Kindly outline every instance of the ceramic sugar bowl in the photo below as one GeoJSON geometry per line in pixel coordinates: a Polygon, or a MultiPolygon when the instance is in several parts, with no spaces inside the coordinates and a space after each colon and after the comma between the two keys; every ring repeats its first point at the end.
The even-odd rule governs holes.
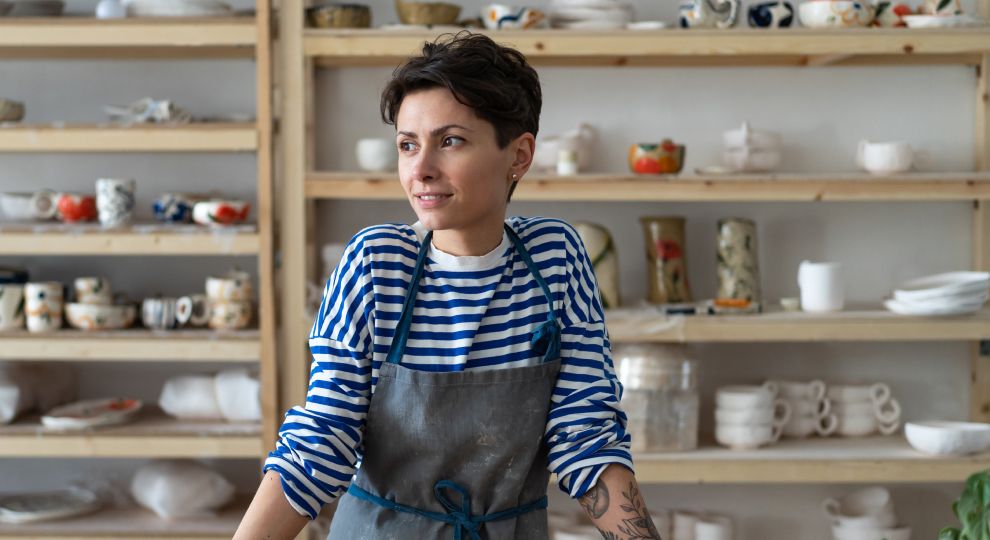
{"type": "Polygon", "coordinates": [[[631,145],[628,152],[628,161],[630,169],[634,172],[640,174],[677,174],[683,167],[685,155],[685,145],[675,144],[671,139],[664,139],[660,144],[650,143],[639,143],[631,145]]]}

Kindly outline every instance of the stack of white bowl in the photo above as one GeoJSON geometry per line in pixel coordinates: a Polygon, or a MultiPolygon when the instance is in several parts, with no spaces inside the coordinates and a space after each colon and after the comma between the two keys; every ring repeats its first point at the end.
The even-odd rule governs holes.
{"type": "Polygon", "coordinates": [[[878,432],[884,435],[891,435],[899,430],[901,419],[901,407],[898,401],[892,397],[890,387],[882,382],[870,385],[833,385],[828,387],[826,394],[832,405],[837,421],[836,433],[841,436],[856,437],[871,435],[878,432]]]}
{"type": "Polygon", "coordinates": [[[744,122],[741,128],[727,131],[723,133],[724,151],[723,158],[725,166],[736,172],[764,172],[776,169],[780,164],[782,157],[780,148],[782,139],[778,133],[769,131],[752,129],[748,122],[744,122]]]}
{"type": "Polygon", "coordinates": [[[881,487],[872,487],[859,490],[839,499],[830,498],[823,501],[823,510],[832,523],[833,540],[910,540],[911,528],[898,526],[892,498],[889,491],[881,487]]]}
{"type": "Polygon", "coordinates": [[[689,511],[679,510],[673,513],[671,536],[664,536],[661,532],[661,538],[670,538],[674,540],[732,540],[734,533],[733,521],[730,517],[713,513],[701,513],[689,511]]]}
{"type": "Polygon", "coordinates": [[[826,384],[820,380],[805,382],[777,380],[772,382],[778,388],[779,396],[789,404],[791,414],[789,420],[784,424],[782,436],[790,438],[805,438],[814,434],[825,436],[832,434],[837,427],[837,418],[831,411],[832,406],[830,399],[826,395],[826,384]]]}
{"type": "Polygon", "coordinates": [[[716,392],[716,425],[715,436],[718,443],[732,449],[742,450],[753,449],[773,443],[779,440],[783,427],[789,419],[791,411],[786,401],[777,398],[778,389],[773,382],[758,386],[748,386],[742,385],[721,387],[716,392]]]}
{"type": "Polygon", "coordinates": [[[613,0],[551,0],[549,10],[550,25],[554,28],[588,30],[622,29],[633,20],[633,10],[631,4],[613,0]]]}
{"type": "Polygon", "coordinates": [[[893,297],[885,302],[885,306],[893,312],[904,315],[930,316],[945,315],[962,315],[978,312],[990,296],[990,273],[961,271],[937,274],[908,281],[893,291],[893,297]]]}

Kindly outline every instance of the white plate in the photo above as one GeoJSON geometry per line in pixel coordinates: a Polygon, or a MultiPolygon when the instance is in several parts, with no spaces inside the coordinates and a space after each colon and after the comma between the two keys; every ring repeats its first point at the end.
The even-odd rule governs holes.
{"type": "Polygon", "coordinates": [[[91,491],[73,487],[53,491],[0,497],[0,522],[18,524],[65,518],[93,512],[101,506],[98,496],[91,491]]]}
{"type": "Polygon", "coordinates": [[[82,429],[124,423],[132,419],[142,406],[142,401],[133,399],[121,399],[113,398],[81,401],[55,408],[50,411],[41,418],[42,424],[46,427],[54,429],[82,429]]]}
{"type": "Polygon", "coordinates": [[[932,28],[953,27],[976,26],[986,25],[988,21],[968,15],[904,15],[902,18],[909,28],[932,28]]]}
{"type": "Polygon", "coordinates": [[[982,308],[983,303],[965,304],[943,307],[922,307],[897,301],[898,300],[889,299],[884,302],[884,306],[889,310],[900,315],[921,316],[941,316],[964,315],[976,313],[982,308]]]}
{"type": "Polygon", "coordinates": [[[977,272],[961,271],[936,274],[907,281],[895,290],[895,296],[896,300],[915,302],[949,296],[976,294],[990,289],[990,272],[977,272]]]}
{"type": "Polygon", "coordinates": [[[914,307],[926,309],[940,309],[973,304],[983,305],[990,297],[990,292],[983,291],[975,294],[957,295],[952,295],[941,297],[927,299],[919,301],[899,299],[895,295],[894,299],[900,303],[910,308],[914,307]]]}

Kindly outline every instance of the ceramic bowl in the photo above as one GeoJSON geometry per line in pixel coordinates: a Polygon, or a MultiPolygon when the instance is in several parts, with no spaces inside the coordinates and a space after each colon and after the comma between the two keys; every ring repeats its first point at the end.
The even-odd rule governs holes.
{"type": "Polygon", "coordinates": [[[929,422],[909,422],[905,424],[905,434],[908,441],[915,449],[928,454],[937,455],[962,455],[981,452],[990,448],[990,424],[962,422],[931,421],[929,422]]]}
{"type": "Polygon", "coordinates": [[[246,328],[251,322],[253,310],[253,306],[251,302],[234,301],[211,301],[209,308],[209,316],[208,327],[217,330],[236,330],[246,328]]]}
{"type": "Polygon", "coordinates": [[[885,528],[865,528],[861,529],[838,526],[833,526],[833,540],[910,540],[911,536],[911,528],[907,527],[885,528]]]}
{"type": "MultiPolygon", "coordinates": [[[[24,104],[21,102],[0,98],[0,122],[18,122],[22,120],[24,115],[25,109],[24,104]]],[[[0,1],[0,16],[4,16],[4,3],[0,1]]],[[[8,12],[13,8],[13,4],[6,4],[6,11],[8,12]]]]}
{"type": "Polygon", "coordinates": [[[56,214],[55,193],[45,190],[33,193],[0,193],[0,212],[6,220],[14,221],[47,220],[53,218],[56,214]]]}
{"type": "Polygon", "coordinates": [[[748,122],[744,122],[740,128],[729,130],[723,132],[723,143],[726,148],[774,149],[779,148],[781,144],[781,137],[779,133],[767,130],[753,129],[748,122]]]}
{"type": "Polygon", "coordinates": [[[799,14],[801,22],[804,26],[811,28],[844,28],[869,26],[874,16],[874,8],[866,2],[841,0],[810,0],[799,5],[799,14]]]}
{"type": "Polygon", "coordinates": [[[193,212],[193,221],[199,224],[211,226],[226,226],[239,224],[245,222],[250,211],[250,203],[246,201],[234,200],[212,200],[194,203],[193,212]]]}
{"type": "Polygon", "coordinates": [[[409,25],[446,25],[456,23],[461,11],[461,5],[443,2],[418,2],[395,0],[395,7],[401,23],[409,25]]]}
{"type": "Polygon", "coordinates": [[[206,291],[208,298],[212,301],[250,301],[253,297],[253,287],[250,275],[245,272],[235,270],[227,273],[221,276],[211,276],[206,279],[206,291]]]}
{"type": "Polygon", "coordinates": [[[165,193],[153,202],[152,207],[153,213],[156,220],[167,223],[191,223],[193,220],[193,209],[196,203],[207,201],[209,197],[205,195],[182,193],[165,193]]]}
{"type": "Polygon", "coordinates": [[[371,26],[371,10],[369,6],[361,4],[343,3],[326,3],[307,8],[306,12],[310,25],[317,28],[367,28],[371,26]]]}
{"type": "Polygon", "coordinates": [[[964,296],[986,293],[990,287],[990,272],[977,272],[961,271],[937,274],[911,280],[904,283],[894,291],[894,298],[900,301],[918,302],[942,298],[948,296],[964,296]]]}
{"type": "Polygon", "coordinates": [[[95,195],[90,194],[60,193],[56,198],[57,218],[66,223],[87,222],[91,222],[96,220],[98,215],[95,195]]]}
{"type": "Polygon", "coordinates": [[[126,328],[131,326],[135,319],[137,311],[136,306],[128,304],[120,305],[107,305],[76,303],[66,303],[65,312],[68,323],[75,328],[83,330],[110,330],[126,328]]]}

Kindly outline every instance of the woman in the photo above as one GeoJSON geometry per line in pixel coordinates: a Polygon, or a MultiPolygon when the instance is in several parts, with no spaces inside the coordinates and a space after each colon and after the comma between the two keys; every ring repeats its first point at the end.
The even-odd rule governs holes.
{"type": "Polygon", "coordinates": [[[546,492],[551,470],[562,490],[579,499],[605,538],[658,538],[633,476],[624,416],[618,405],[621,389],[614,376],[601,304],[590,261],[574,229],[557,219],[504,217],[512,192],[532,163],[542,99],[538,76],[518,51],[499,46],[486,36],[464,33],[424,46],[422,53],[397,69],[381,97],[382,120],[396,126],[400,181],[419,221],[413,225],[381,225],[362,230],[349,242],[342,260],[330,278],[309,340],[314,358],[306,406],[288,411],[276,448],[265,463],[266,474],[235,538],[291,538],[328,502],[345,493],[332,520],[331,539],[547,539],[546,492]]]}

